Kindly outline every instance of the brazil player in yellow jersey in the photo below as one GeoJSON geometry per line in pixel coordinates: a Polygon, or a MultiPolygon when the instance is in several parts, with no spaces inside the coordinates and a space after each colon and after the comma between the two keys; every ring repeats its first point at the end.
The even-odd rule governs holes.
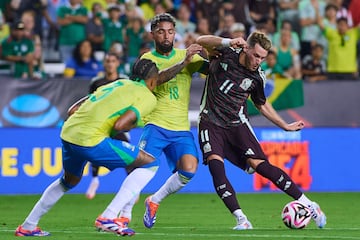
{"type": "MultiPolygon", "coordinates": [[[[170,14],[164,13],[155,16],[151,21],[151,31],[155,44],[155,50],[142,55],[141,59],[150,59],[155,62],[160,71],[159,77],[164,83],[158,86],[153,90],[158,102],[155,110],[143,119],[145,124],[143,132],[139,143],[139,147],[154,156],[156,160],[152,163],[147,165],[159,166],[159,158],[162,153],[165,154],[168,164],[173,173],[158,191],[146,199],[145,204],[146,208],[143,221],[146,228],[152,228],[155,222],[156,212],[160,202],[169,195],[176,192],[186,185],[193,178],[198,166],[198,153],[194,138],[190,130],[190,124],[188,118],[192,74],[196,72],[207,73],[208,67],[208,62],[198,54],[202,51],[202,47],[197,44],[190,45],[187,49],[178,49],[173,47],[175,32],[175,20],[170,14]],[[190,61],[183,60],[192,56],[190,61]]],[[[119,215],[130,220],[132,205],[134,202],[135,198],[122,211],[119,215]]],[[[133,176],[129,175],[126,179],[130,182],[135,182],[138,180],[133,176]]],[[[134,172],[139,171],[136,168],[134,172]]]]}
{"type": "Polygon", "coordinates": [[[95,222],[96,229],[113,232],[119,235],[134,235],[134,231],[118,221],[117,216],[122,207],[141,191],[141,190],[156,173],[156,167],[142,167],[154,161],[154,156],[126,142],[111,138],[110,135],[113,130],[120,131],[127,131],[136,126],[142,116],[149,114],[155,108],[157,100],[150,90],[153,90],[158,80],[158,70],[154,62],[147,59],[141,59],[134,64],[131,80],[121,79],[100,87],[86,98],[79,107],[65,122],[61,131],[63,165],[64,175],[49,185],[24,222],[15,231],[15,236],[46,236],[51,234],[40,229],[37,225],[41,217],[51,209],[66,192],[74,187],[80,182],[85,165],[88,161],[97,166],[103,166],[111,170],[118,168],[133,167],[141,167],[134,175],[138,174],[138,181],[129,188],[122,186],[121,190],[131,194],[117,195],[95,222]]]}

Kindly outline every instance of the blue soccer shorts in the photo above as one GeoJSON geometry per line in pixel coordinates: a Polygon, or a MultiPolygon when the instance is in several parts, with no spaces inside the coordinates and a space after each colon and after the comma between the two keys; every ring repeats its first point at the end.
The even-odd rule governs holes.
{"type": "Polygon", "coordinates": [[[136,159],[139,153],[140,149],[136,146],[130,144],[126,142],[110,138],[105,138],[103,141],[96,145],[91,147],[86,147],[73,144],[62,140],[63,167],[65,171],[77,176],[81,178],[83,170],[88,161],[97,166],[102,166],[112,170],[116,168],[124,168],[133,163],[136,159]]]}
{"type": "Polygon", "coordinates": [[[139,143],[139,148],[150,154],[155,157],[155,161],[145,166],[147,167],[160,165],[159,158],[163,152],[166,157],[168,165],[172,172],[176,171],[176,165],[177,163],[183,155],[188,154],[193,155],[198,161],[198,151],[195,142],[193,134],[189,131],[174,131],[165,129],[152,124],[147,124],[144,128],[139,143]]]}

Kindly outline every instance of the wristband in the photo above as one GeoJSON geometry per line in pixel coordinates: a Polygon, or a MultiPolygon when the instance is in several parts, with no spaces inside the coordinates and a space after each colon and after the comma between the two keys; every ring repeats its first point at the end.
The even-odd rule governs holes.
{"type": "Polygon", "coordinates": [[[229,38],[223,38],[221,41],[221,46],[226,47],[230,47],[231,41],[231,39],[229,38]]]}

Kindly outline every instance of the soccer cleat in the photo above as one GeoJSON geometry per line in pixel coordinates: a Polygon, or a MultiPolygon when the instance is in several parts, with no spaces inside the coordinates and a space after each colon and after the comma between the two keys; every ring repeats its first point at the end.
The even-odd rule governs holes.
{"type": "Polygon", "coordinates": [[[92,178],[91,182],[86,192],[86,197],[89,199],[93,199],[95,197],[97,189],[98,189],[99,185],[99,181],[98,177],[93,177],[95,178],[92,178]]]}
{"type": "Polygon", "coordinates": [[[151,201],[151,196],[149,196],[145,201],[145,212],[143,218],[143,222],[146,228],[152,228],[155,223],[156,219],[156,213],[159,206],[160,205],[151,201]]]}
{"type": "Polygon", "coordinates": [[[36,237],[49,236],[50,234],[49,232],[43,231],[38,227],[31,231],[32,230],[27,230],[23,229],[21,225],[19,226],[18,226],[15,232],[15,236],[28,237],[34,236],[36,237]]]}
{"type": "Polygon", "coordinates": [[[233,229],[234,230],[244,230],[253,229],[252,225],[248,219],[246,217],[245,219],[241,218],[242,219],[238,219],[238,223],[237,224],[233,229]]]}
{"type": "Polygon", "coordinates": [[[112,232],[122,236],[131,236],[135,234],[135,230],[128,228],[129,219],[125,218],[118,218],[112,219],[104,218],[99,216],[96,220],[95,223],[95,227],[96,227],[98,231],[112,232]]]}
{"type": "Polygon", "coordinates": [[[313,220],[314,220],[316,224],[319,228],[323,228],[326,224],[326,216],[322,210],[321,210],[319,205],[315,202],[314,202],[308,206],[311,211],[311,215],[313,220]]]}

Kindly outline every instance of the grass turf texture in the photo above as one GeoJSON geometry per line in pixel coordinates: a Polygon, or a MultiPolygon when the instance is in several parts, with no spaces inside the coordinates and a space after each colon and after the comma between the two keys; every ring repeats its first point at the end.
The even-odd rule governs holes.
{"type": "MultiPolygon", "coordinates": [[[[320,203],[328,218],[328,223],[324,229],[318,229],[313,221],[303,230],[292,230],[285,227],[280,218],[282,207],[291,200],[284,194],[278,193],[260,194],[239,194],[239,199],[244,210],[255,229],[244,231],[235,231],[231,229],[235,224],[235,220],[215,194],[174,194],[162,202],[157,215],[157,221],[153,229],[147,229],[143,226],[142,219],[144,208],[143,202],[146,196],[142,195],[139,202],[134,206],[133,219],[130,225],[136,231],[136,235],[131,237],[138,240],[145,239],[157,240],[161,239],[204,239],[208,240],[215,239],[267,239],[271,240],[278,239],[334,239],[338,240],[347,239],[360,239],[360,208],[358,204],[360,193],[307,193],[308,196],[320,203]]],[[[53,209],[42,218],[39,224],[42,229],[51,232],[50,239],[67,240],[115,239],[119,237],[111,233],[98,233],[93,226],[95,218],[101,213],[112,198],[113,194],[99,194],[92,200],[87,200],[84,195],[72,194],[67,194],[55,205],[53,209]]],[[[17,239],[14,235],[15,228],[21,224],[35,203],[39,199],[39,195],[20,195],[16,196],[0,196],[0,240],[17,239]]]]}

